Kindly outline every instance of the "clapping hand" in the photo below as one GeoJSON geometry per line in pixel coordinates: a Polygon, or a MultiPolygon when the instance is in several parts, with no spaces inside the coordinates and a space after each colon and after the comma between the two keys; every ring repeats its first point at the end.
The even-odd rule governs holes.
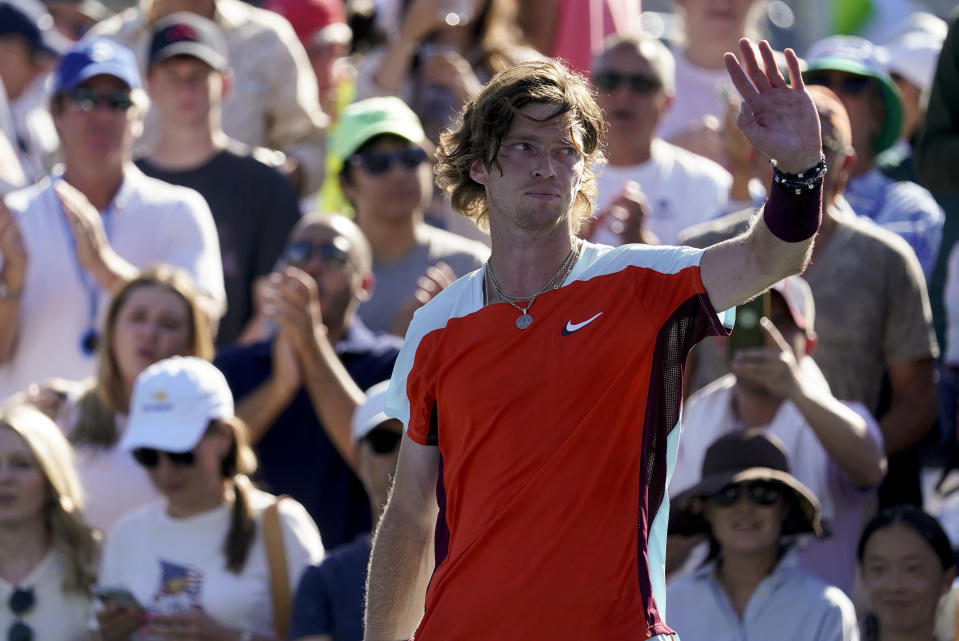
{"type": "Polygon", "coordinates": [[[792,86],[788,85],[777,67],[772,48],[765,40],[758,44],[763,63],[762,69],[748,38],[740,41],[741,64],[733,53],[726,53],[725,62],[730,78],[743,99],[737,123],[754,149],[775,160],[782,172],[797,173],[813,167],[822,157],[822,145],[818,112],[802,81],[798,57],[792,49],[785,49],[785,58],[792,86]]]}

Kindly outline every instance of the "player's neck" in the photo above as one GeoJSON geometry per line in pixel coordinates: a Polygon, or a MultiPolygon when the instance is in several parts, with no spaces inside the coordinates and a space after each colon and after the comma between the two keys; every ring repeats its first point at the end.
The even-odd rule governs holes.
{"type": "Polygon", "coordinates": [[[158,141],[147,157],[149,163],[162,170],[188,170],[204,165],[227,145],[228,137],[218,128],[214,128],[205,124],[197,127],[160,127],[158,141]]]}
{"type": "Polygon", "coordinates": [[[573,247],[573,236],[564,224],[549,234],[536,236],[529,234],[502,234],[492,233],[492,249],[490,261],[498,282],[507,296],[520,298],[529,296],[540,290],[556,273],[567,257],[573,247]]]}
{"type": "Polygon", "coordinates": [[[394,218],[387,218],[370,215],[363,215],[358,212],[356,219],[358,225],[370,243],[374,260],[378,262],[389,262],[403,256],[413,248],[416,242],[416,231],[419,225],[424,224],[422,213],[414,213],[413,215],[394,218]]]}
{"type": "Polygon", "coordinates": [[[50,544],[46,526],[42,514],[38,514],[36,518],[21,522],[0,527],[0,578],[12,584],[17,584],[29,575],[46,554],[50,544]]]}
{"type": "Polygon", "coordinates": [[[123,183],[124,171],[122,166],[106,169],[102,166],[97,167],[68,162],[64,175],[64,179],[83,194],[87,199],[97,210],[102,212],[107,209],[123,183]]]}

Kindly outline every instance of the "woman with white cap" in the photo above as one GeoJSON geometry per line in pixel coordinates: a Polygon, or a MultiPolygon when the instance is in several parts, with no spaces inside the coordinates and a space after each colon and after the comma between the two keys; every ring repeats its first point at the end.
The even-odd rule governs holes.
{"type": "Polygon", "coordinates": [[[164,498],[124,516],[106,537],[99,581],[103,588],[126,589],[130,594],[123,605],[108,606],[99,614],[101,634],[105,641],[136,638],[134,631],[151,639],[191,640],[206,639],[272,640],[283,637],[288,615],[273,583],[285,574],[281,590],[289,595],[305,566],[321,558],[324,550],[316,527],[302,506],[292,500],[279,501],[271,495],[254,489],[246,476],[255,470],[256,460],[247,442],[243,424],[235,417],[233,399],[223,375],[211,363],[195,357],[174,357],[153,364],[141,373],[134,386],[129,424],[118,447],[132,451],[164,498]],[[265,541],[273,520],[278,518],[285,563],[277,564],[272,553],[278,547],[265,541]]]}
{"type": "Polygon", "coordinates": [[[667,623],[686,641],[732,641],[736,639],[776,639],[780,641],[859,641],[853,604],[840,589],[829,585],[799,569],[791,549],[792,535],[808,534],[822,535],[819,502],[810,490],[789,473],[786,453],[777,438],[758,430],[738,430],[718,438],[706,451],[700,482],[675,498],[669,531],[684,534],[706,533],[711,551],[705,563],[693,574],[676,581],[667,587],[667,623]]]}

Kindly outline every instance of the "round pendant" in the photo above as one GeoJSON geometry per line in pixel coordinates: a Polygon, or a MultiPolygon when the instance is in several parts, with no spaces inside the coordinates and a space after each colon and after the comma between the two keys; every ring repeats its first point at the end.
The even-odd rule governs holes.
{"type": "Polygon", "coordinates": [[[533,319],[529,314],[524,313],[516,319],[516,327],[522,330],[527,328],[533,323],[533,319]]]}
{"type": "Polygon", "coordinates": [[[93,355],[97,350],[99,339],[97,331],[91,328],[86,331],[81,339],[80,347],[84,354],[89,355],[93,355]]]}

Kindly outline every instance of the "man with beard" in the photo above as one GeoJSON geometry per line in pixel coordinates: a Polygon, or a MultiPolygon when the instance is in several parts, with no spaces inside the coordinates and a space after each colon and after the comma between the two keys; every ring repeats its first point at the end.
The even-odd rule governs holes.
{"type": "Polygon", "coordinates": [[[325,547],[331,549],[371,529],[368,499],[352,469],[356,449],[351,434],[352,413],[365,399],[362,390],[390,376],[401,342],[395,337],[374,335],[355,313],[360,303],[369,298],[373,285],[371,250],[367,241],[356,225],[344,217],[310,214],[295,227],[276,271],[270,275],[261,311],[276,328],[274,337],[256,344],[226,349],[215,361],[224,373],[237,400],[237,414],[247,423],[261,466],[261,479],[272,492],[290,495],[305,506],[320,529],[325,547]]]}
{"type": "MultiPolygon", "coordinates": [[[[765,346],[738,349],[729,356],[732,373],[722,377],[690,397],[685,408],[676,464],[669,488],[671,498],[699,482],[706,449],[721,435],[740,429],[761,428],[781,439],[786,447],[790,470],[820,499],[823,519],[833,535],[825,539],[811,542],[800,551],[800,566],[852,596],[856,548],[865,506],[873,497],[886,468],[883,441],[877,422],[862,403],[837,401],[811,355],[817,343],[813,294],[803,277],[795,276],[776,283],[769,292],[769,316],[760,320],[765,346]]],[[[675,547],[671,538],[666,548],[675,547]]]]}

